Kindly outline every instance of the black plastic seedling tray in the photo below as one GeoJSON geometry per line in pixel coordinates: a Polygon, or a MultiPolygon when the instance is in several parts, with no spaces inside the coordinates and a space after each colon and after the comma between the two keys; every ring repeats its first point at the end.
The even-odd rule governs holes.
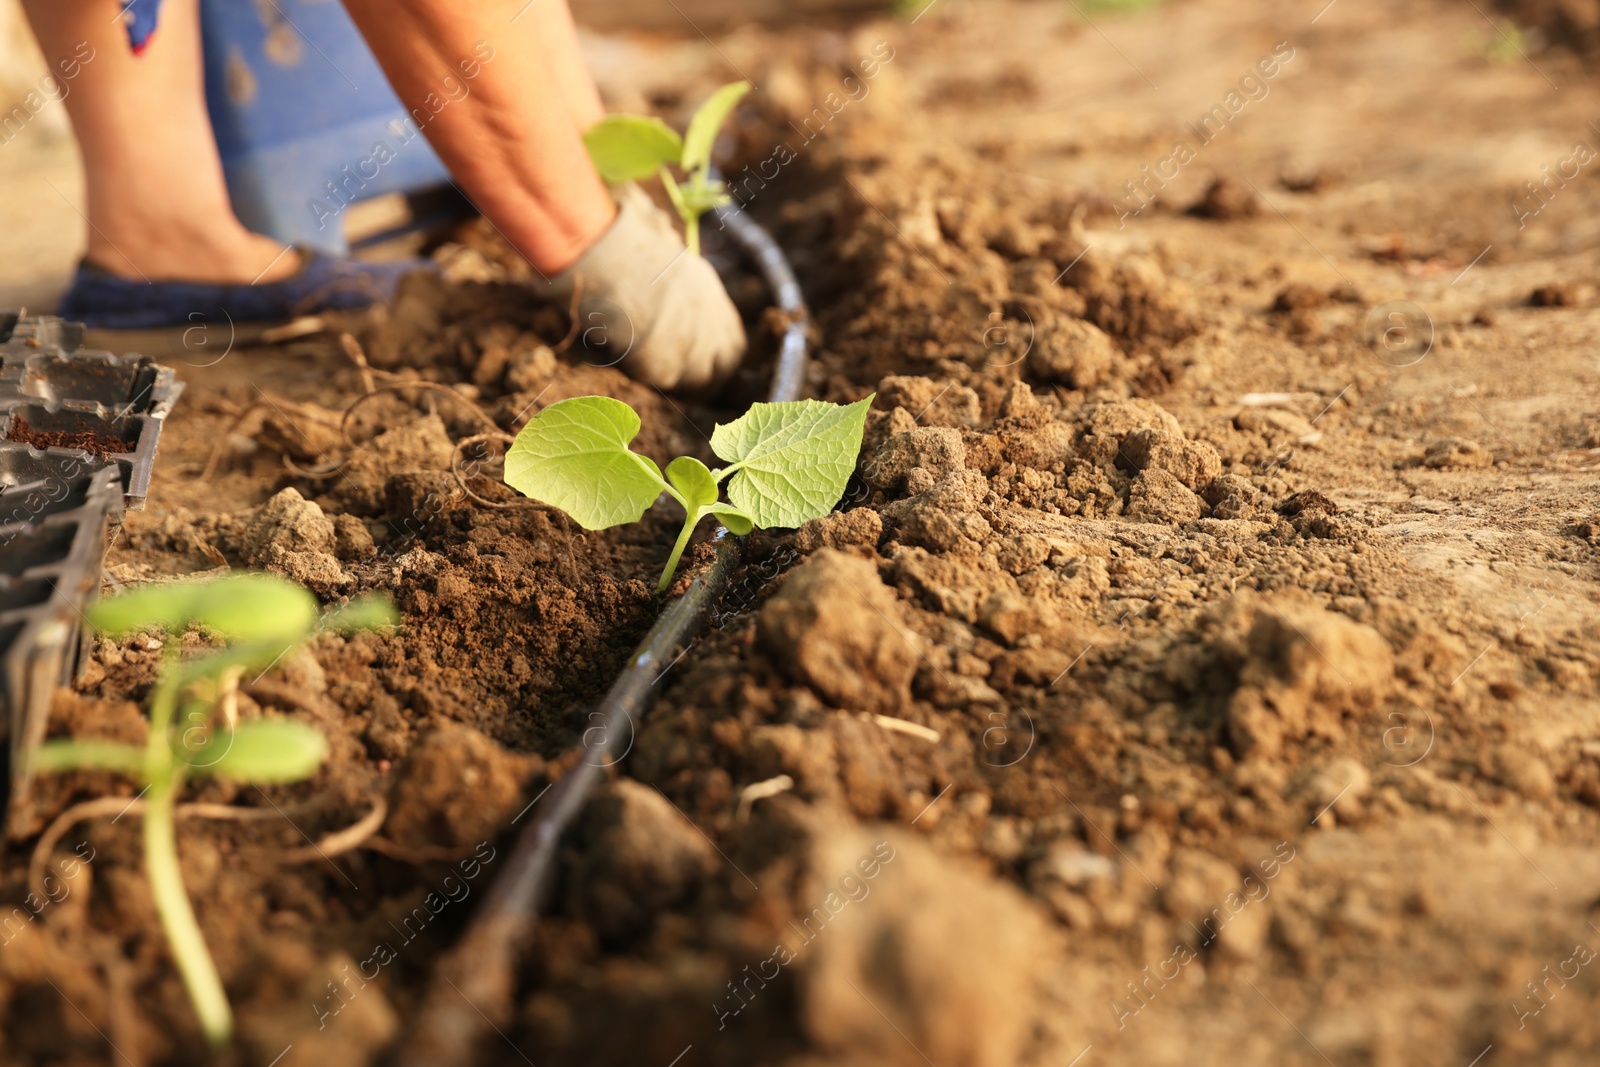
{"type": "Polygon", "coordinates": [[[122,487],[117,467],[102,463],[92,470],[72,457],[10,447],[0,449],[0,528],[0,668],[8,743],[0,756],[9,767],[10,794],[5,827],[21,831],[27,820],[31,780],[25,758],[45,736],[55,688],[73,682],[91,640],[82,613],[98,594],[112,520],[121,517],[122,487]]]}
{"type": "Polygon", "coordinates": [[[90,640],[82,613],[98,594],[108,540],[124,509],[144,506],[161,427],[182,388],[171,371],[141,357],[82,350],[83,328],[55,317],[29,317],[15,311],[0,311],[0,700],[5,704],[0,722],[7,739],[0,752],[10,786],[3,824],[8,835],[28,832],[30,779],[26,758],[45,736],[54,691],[76,677],[90,640]]]}
{"type": "Polygon", "coordinates": [[[0,440],[58,452],[78,452],[115,463],[121,474],[127,508],[142,508],[148,488],[161,426],[182,388],[171,371],[143,357],[81,350],[82,327],[51,318],[37,319],[21,318],[12,328],[9,339],[0,344],[0,440]]]}

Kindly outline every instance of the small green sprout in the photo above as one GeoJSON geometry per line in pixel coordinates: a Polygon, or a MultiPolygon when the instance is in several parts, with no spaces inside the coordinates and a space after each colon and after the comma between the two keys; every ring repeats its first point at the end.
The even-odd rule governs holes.
{"type": "Polygon", "coordinates": [[[739,419],[714,427],[711,450],[730,465],[712,471],[694,457],[677,457],[663,471],[651,460],[627,447],[640,430],[640,416],[624,402],[601,396],[582,396],[553,403],[528,422],[505,455],[505,482],[522,494],[565,511],[585,529],[596,530],[638,521],[664,491],[686,509],[686,520],[657,585],[657,593],[666,591],[695,527],[708,515],[715,515],[733,534],[748,534],[753,528],[792,527],[827,514],[840,498],[856,462],[871,396],[848,406],[810,400],[755,404],[739,419]],[[720,484],[726,480],[730,504],[720,501],[720,484]]]}
{"type": "Polygon", "coordinates": [[[1083,8],[1097,13],[1126,14],[1141,12],[1160,5],[1163,0],[1078,0],[1078,4],[1083,8]]]}
{"type": "MultiPolygon", "coordinates": [[[[56,740],[45,742],[32,757],[32,770],[45,774],[82,769],[106,770],[132,776],[146,787],[143,829],[146,870],[157,912],[204,1033],[213,1046],[225,1045],[232,1035],[231,1010],[182,883],[174,831],[174,806],[186,777],[215,776],[248,783],[281,783],[302,780],[314,774],[327,754],[327,741],[315,727],[286,718],[235,723],[237,685],[245,671],[264,671],[318,628],[316,599],[297,584],[264,574],[237,574],[211,580],[149,585],[91,606],[88,620],[103,634],[120,635],[158,628],[166,634],[162,668],[149,699],[150,731],[144,747],[103,740],[56,740]],[[225,639],[223,648],[184,660],[178,653],[179,637],[192,624],[225,639]]],[[[357,600],[323,620],[322,627],[346,632],[396,623],[394,608],[379,599],[357,600]]]]}
{"type": "Polygon", "coordinates": [[[1469,50],[1475,51],[1491,63],[1503,65],[1513,64],[1524,58],[1532,48],[1525,32],[1510,19],[1502,18],[1495,21],[1493,36],[1486,39],[1476,32],[1469,36],[1469,50]]]}
{"type": "Polygon", "coordinates": [[[612,184],[643,180],[658,174],[673,205],[684,224],[687,247],[692,252],[699,253],[698,219],[704,212],[731,201],[722,183],[709,180],[711,150],[720,127],[751,87],[749,82],[741,81],[720,87],[696,112],[682,137],[658,118],[624,114],[607,116],[584,133],[585,146],[602,180],[612,184]],[[687,180],[678,182],[669,169],[675,165],[683,171],[687,180]]]}

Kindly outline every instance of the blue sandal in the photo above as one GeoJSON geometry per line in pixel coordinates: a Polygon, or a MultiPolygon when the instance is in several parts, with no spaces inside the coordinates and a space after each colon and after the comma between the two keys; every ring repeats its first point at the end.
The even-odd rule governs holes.
{"type": "Polygon", "coordinates": [[[58,304],[56,315],[85,324],[91,346],[114,349],[145,344],[145,355],[162,355],[163,339],[175,332],[186,333],[200,326],[240,341],[300,316],[324,312],[357,310],[392,299],[400,277],[412,271],[433,268],[424,260],[368,262],[332,257],[312,249],[296,246],[303,262],[299,271],[279,281],[252,285],[175,281],[146,282],[119,277],[86,262],[80,263],[71,285],[58,304]]]}

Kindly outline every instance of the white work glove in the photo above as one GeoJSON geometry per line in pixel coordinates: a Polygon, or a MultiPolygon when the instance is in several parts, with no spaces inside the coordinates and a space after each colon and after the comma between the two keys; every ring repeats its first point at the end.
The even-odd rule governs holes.
{"type": "Polygon", "coordinates": [[[577,310],[579,339],[594,352],[594,361],[615,366],[637,380],[662,389],[698,389],[724,381],[735,370],[746,350],[747,340],[739,314],[711,263],[687,251],[669,217],[635,186],[618,189],[619,213],[612,225],[576,263],[551,280],[555,296],[568,299],[581,282],[577,310]]]}

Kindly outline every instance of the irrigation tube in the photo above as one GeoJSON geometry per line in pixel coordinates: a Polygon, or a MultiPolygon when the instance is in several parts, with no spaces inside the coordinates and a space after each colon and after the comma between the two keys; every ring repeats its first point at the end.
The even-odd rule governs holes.
{"type": "MultiPolygon", "coordinates": [[[[536,801],[499,874],[457,945],[440,959],[407,1042],[398,1053],[397,1067],[451,1067],[464,1061],[492,1017],[508,1018],[514,1006],[516,958],[535,926],[538,910],[555,877],[560,839],[602,779],[614,749],[623,757],[631,746],[639,720],[657,698],[662,677],[699,634],[743,559],[743,541],[719,528],[713,562],[657,620],[596,709],[601,721],[585,732],[582,757],[536,801]]],[[[806,368],[808,316],[797,280],[780,247],[762,228],[733,204],[717,209],[718,219],[761,272],[778,307],[787,317],[768,400],[798,400],[806,368]]]]}

